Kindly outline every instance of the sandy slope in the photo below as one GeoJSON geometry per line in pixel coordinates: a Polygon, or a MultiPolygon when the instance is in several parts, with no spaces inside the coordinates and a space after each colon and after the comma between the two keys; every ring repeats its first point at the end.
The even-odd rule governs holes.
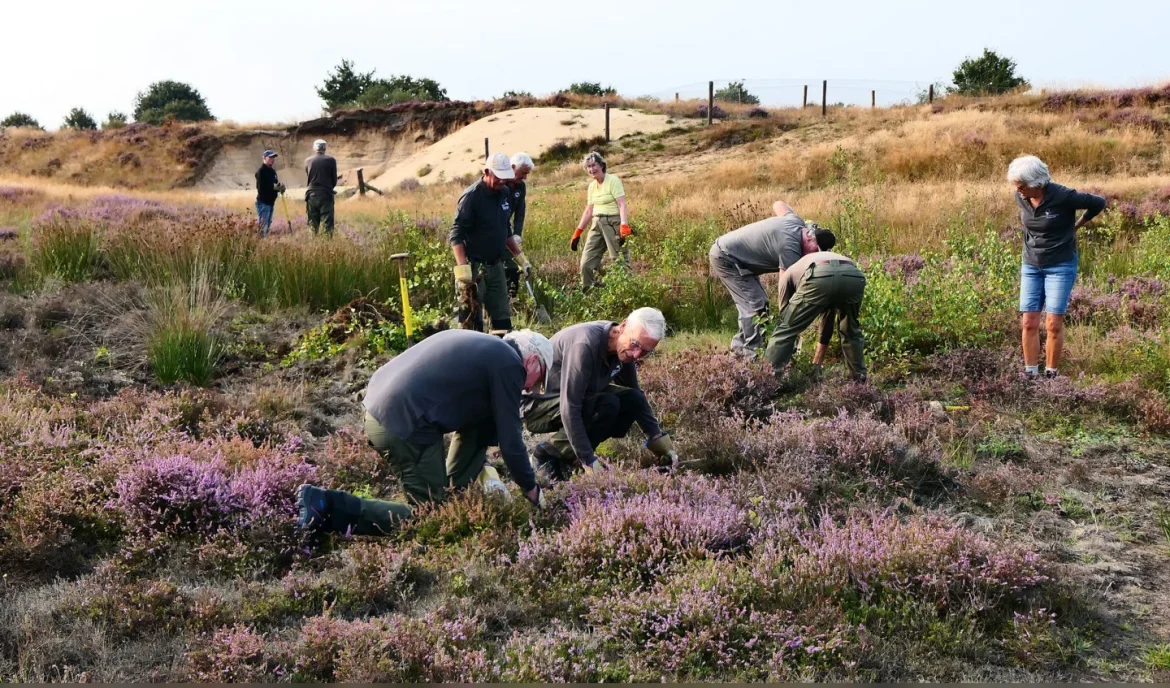
{"type": "MultiPolygon", "coordinates": [[[[521,108],[485,117],[442,139],[433,145],[400,161],[391,163],[384,172],[368,182],[381,189],[390,190],[405,178],[416,177],[424,184],[445,181],[469,173],[476,173],[482,169],[484,158],[484,137],[488,138],[492,152],[526,152],[535,158],[557,141],[570,141],[604,135],[604,109],[588,110],[552,108],[521,108]],[[428,165],[432,169],[427,175],[419,177],[418,171],[428,165]]],[[[669,128],[668,117],[629,110],[612,109],[611,114],[611,138],[616,139],[636,132],[651,133],[669,128]]]]}

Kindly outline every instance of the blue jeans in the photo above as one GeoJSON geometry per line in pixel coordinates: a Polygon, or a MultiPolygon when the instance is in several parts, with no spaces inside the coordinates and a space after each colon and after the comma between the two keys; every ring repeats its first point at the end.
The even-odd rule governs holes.
{"type": "Polygon", "coordinates": [[[259,219],[261,237],[266,237],[270,229],[274,212],[274,205],[268,205],[257,200],[255,204],[259,219]]]}
{"type": "Polygon", "coordinates": [[[1065,315],[1070,297],[1078,272],[1078,254],[1069,261],[1044,268],[1022,263],[1020,275],[1020,303],[1019,310],[1023,313],[1044,311],[1054,315],[1065,315]]]}

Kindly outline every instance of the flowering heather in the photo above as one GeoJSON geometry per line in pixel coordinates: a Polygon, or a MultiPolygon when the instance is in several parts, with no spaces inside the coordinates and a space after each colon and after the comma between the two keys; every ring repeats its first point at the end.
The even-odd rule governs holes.
{"type": "Polygon", "coordinates": [[[0,202],[4,202],[14,204],[25,204],[35,199],[42,197],[42,193],[36,190],[23,187],[0,186],[0,202]]]}
{"type": "Polygon", "coordinates": [[[197,648],[188,653],[187,660],[191,679],[202,682],[221,683],[247,683],[270,682],[284,673],[282,667],[270,658],[268,644],[263,637],[249,626],[239,624],[216,631],[209,639],[204,633],[192,644],[197,648]]]}
{"type": "Polygon", "coordinates": [[[1170,101],[1170,86],[1144,88],[1095,91],[1070,91],[1053,93],[1047,96],[1043,104],[1043,109],[1056,111],[1071,108],[1098,108],[1103,107],[1128,108],[1140,105],[1151,107],[1170,101]]]}
{"type": "Polygon", "coordinates": [[[178,535],[196,532],[210,534],[229,524],[231,516],[240,509],[239,501],[231,489],[223,462],[199,463],[192,461],[190,457],[179,455],[148,460],[133,466],[119,477],[115,485],[116,498],[111,507],[124,512],[131,527],[142,532],[160,533],[178,535]]]}
{"type": "Polygon", "coordinates": [[[607,657],[603,646],[604,638],[593,633],[567,627],[559,620],[554,620],[548,629],[525,633],[515,631],[502,648],[499,681],[520,683],[587,683],[628,681],[629,674],[621,666],[619,662],[607,657]]]}
{"type": "Polygon", "coordinates": [[[9,241],[17,239],[19,236],[19,232],[16,228],[10,227],[0,227],[0,241],[9,241]]]}

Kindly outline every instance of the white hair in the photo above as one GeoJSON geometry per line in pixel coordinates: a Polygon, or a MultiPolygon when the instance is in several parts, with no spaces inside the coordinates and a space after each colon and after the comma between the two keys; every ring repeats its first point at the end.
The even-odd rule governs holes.
{"type": "Polygon", "coordinates": [[[547,374],[552,365],[553,355],[553,346],[548,338],[537,332],[527,329],[508,332],[503,339],[515,344],[520,353],[522,360],[532,355],[537,355],[543,363],[547,374]]]}
{"type": "Polygon", "coordinates": [[[596,151],[593,151],[584,156],[582,163],[583,168],[586,168],[590,162],[594,162],[598,164],[603,171],[607,171],[607,164],[600,152],[596,151]]]}
{"type": "Polygon", "coordinates": [[[512,166],[518,169],[524,167],[531,169],[534,169],[535,165],[531,157],[525,152],[519,152],[512,155],[511,160],[512,166]]]}
{"type": "Polygon", "coordinates": [[[326,148],[326,144],[325,140],[321,139],[317,139],[313,145],[314,149],[318,151],[324,151],[326,148]]]}
{"type": "Polygon", "coordinates": [[[1026,155],[1017,158],[1010,163],[1007,172],[1007,178],[1010,183],[1015,184],[1021,183],[1030,188],[1037,188],[1044,187],[1052,181],[1047,165],[1036,156],[1026,155]]]}
{"type": "Polygon", "coordinates": [[[639,324],[648,336],[657,341],[664,339],[666,330],[666,323],[664,315],[657,309],[649,307],[644,307],[634,310],[627,318],[627,322],[639,324]]]}

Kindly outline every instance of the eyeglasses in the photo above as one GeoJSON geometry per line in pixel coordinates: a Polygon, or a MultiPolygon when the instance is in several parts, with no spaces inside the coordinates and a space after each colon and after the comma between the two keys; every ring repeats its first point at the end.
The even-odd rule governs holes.
{"type": "Polygon", "coordinates": [[[629,350],[636,350],[642,354],[641,358],[646,358],[655,353],[655,348],[650,348],[648,349],[642,345],[639,341],[633,340],[629,346],[629,350]]]}

